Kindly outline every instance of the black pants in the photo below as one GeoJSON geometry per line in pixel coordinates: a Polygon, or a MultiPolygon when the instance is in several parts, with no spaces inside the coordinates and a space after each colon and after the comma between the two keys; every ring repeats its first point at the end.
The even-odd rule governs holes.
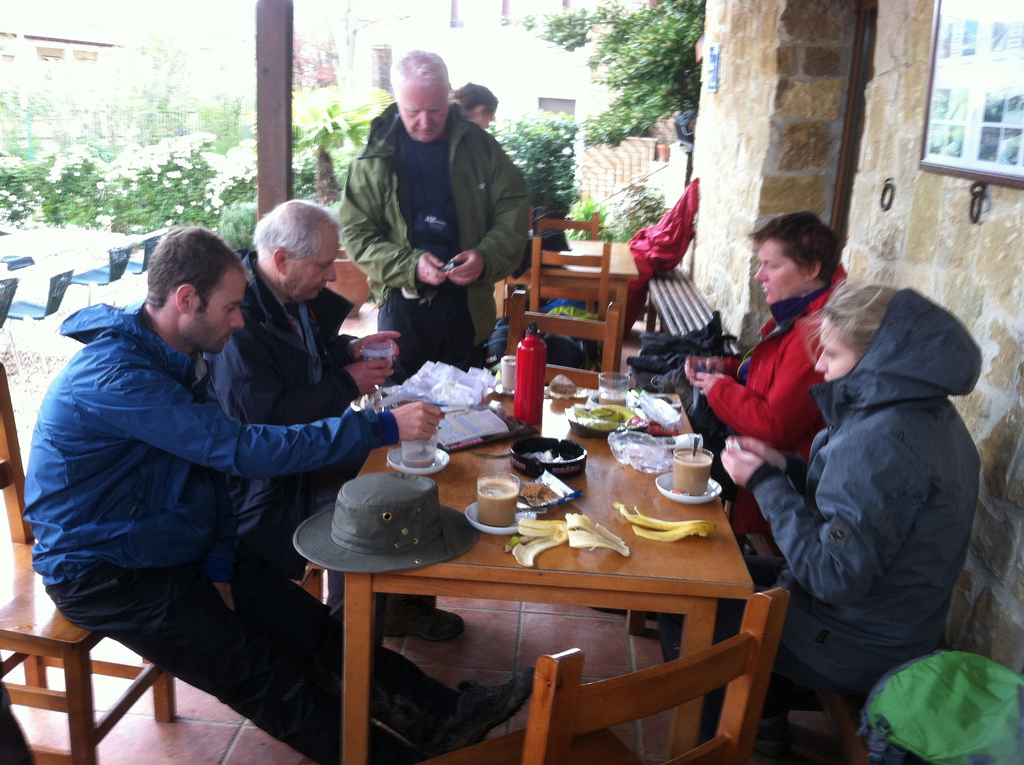
{"type": "Polygon", "coordinates": [[[0,762],[4,765],[32,765],[32,759],[29,747],[18,723],[12,712],[10,700],[5,686],[0,682],[0,762]]]}
{"type": "Polygon", "coordinates": [[[378,331],[397,331],[402,334],[398,340],[399,354],[395,359],[392,381],[399,384],[412,376],[428,361],[441,362],[467,371],[471,366],[482,367],[484,360],[484,344],[474,345],[475,332],[464,289],[441,288],[430,302],[406,298],[400,290],[393,290],[378,312],[378,331]]]}
{"type": "MultiPolygon", "coordinates": [[[[232,591],[236,609],[230,611],[198,565],[133,570],[103,563],[78,579],[46,587],[62,614],[75,624],[113,638],[185,682],[211,694],[273,736],[322,765],[334,765],[340,758],[342,628],[326,607],[281,574],[269,562],[243,545],[237,550],[232,591]]],[[[416,665],[393,651],[376,648],[373,696],[373,715],[417,746],[427,738],[431,722],[454,710],[458,693],[425,675],[416,665]]],[[[370,739],[374,764],[411,763],[424,759],[419,749],[374,725],[370,739]]]]}
{"type": "MultiPolygon", "coordinates": [[[[840,685],[810,668],[794,653],[780,642],[762,713],[762,719],[775,717],[789,711],[794,683],[814,688],[822,688],[846,695],[854,695],[858,692],[840,685]]],[[[723,599],[719,601],[713,639],[717,643],[739,633],[746,601],[741,600],[723,599]]],[[[783,558],[752,556],[743,556],[756,589],[760,591],[773,587],[785,562],[783,558]]],[[[659,633],[663,659],[669,661],[680,656],[682,617],[674,614],[659,614],[659,633]]],[[[724,696],[724,689],[719,688],[705,696],[701,722],[699,743],[704,743],[715,736],[724,696]]]]}

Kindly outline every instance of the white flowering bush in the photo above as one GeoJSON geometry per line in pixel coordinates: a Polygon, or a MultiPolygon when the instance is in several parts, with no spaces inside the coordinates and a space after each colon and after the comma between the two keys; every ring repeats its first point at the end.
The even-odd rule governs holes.
{"type": "Polygon", "coordinates": [[[26,224],[39,214],[42,202],[42,198],[38,190],[42,183],[42,173],[40,168],[15,157],[0,151],[0,224],[17,226],[26,224]]]}
{"type": "Polygon", "coordinates": [[[217,220],[219,203],[215,206],[213,184],[217,174],[204,152],[213,143],[215,136],[203,133],[164,139],[148,147],[127,146],[109,166],[105,175],[105,206],[113,217],[115,228],[125,233],[136,233],[174,225],[195,225],[213,227],[217,220]]]}
{"type": "Polygon", "coordinates": [[[225,204],[254,202],[256,194],[256,141],[245,140],[222,156],[209,151],[215,137],[207,133],[165,139],[150,147],[128,146],[109,164],[88,147],[77,146],[32,163],[0,152],[0,223],[17,226],[46,225],[59,227],[76,226],[107,229],[124,233],[142,233],[172,225],[196,225],[216,227],[225,204]]]}
{"type": "Polygon", "coordinates": [[[103,213],[103,196],[105,163],[91,148],[84,146],[73,146],[50,159],[51,164],[40,189],[42,218],[47,224],[62,227],[70,225],[81,226],[95,226],[97,217],[103,213]]]}

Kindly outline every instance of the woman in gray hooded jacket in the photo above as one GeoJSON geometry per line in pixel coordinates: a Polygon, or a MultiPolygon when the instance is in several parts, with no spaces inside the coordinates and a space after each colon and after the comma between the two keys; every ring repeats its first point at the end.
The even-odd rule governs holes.
{"type": "MultiPolygon", "coordinates": [[[[800,682],[848,694],[865,694],[889,668],[933,650],[941,637],[956,582],[964,564],[977,500],[980,463],[973,440],[948,396],[969,394],[980,376],[980,348],[956,317],[910,289],[896,290],[876,285],[849,285],[837,291],[823,310],[818,368],[826,381],[810,390],[828,425],[815,439],[808,463],[749,438],[732,439],[722,461],[735,480],[753,492],[785,557],[776,583],[792,591],[775,672],[800,682]]],[[[766,701],[765,717],[773,713],[766,701]]]]}

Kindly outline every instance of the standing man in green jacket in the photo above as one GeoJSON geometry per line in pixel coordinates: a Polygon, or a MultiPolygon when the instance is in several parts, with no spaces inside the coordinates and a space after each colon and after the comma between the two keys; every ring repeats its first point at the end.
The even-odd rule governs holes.
{"type": "Polygon", "coordinates": [[[344,243],[352,260],[364,271],[383,298],[378,316],[378,330],[401,332],[393,379],[399,382],[416,373],[425,361],[440,361],[463,369],[484,364],[483,343],[493,330],[496,317],[494,284],[512,273],[521,262],[528,236],[530,193],[519,171],[490,134],[460,116],[457,106],[449,104],[450,86],[447,68],[438,54],[413,50],[400,59],[391,73],[396,103],[374,120],[366,147],[351,164],[340,211],[344,243]]]}

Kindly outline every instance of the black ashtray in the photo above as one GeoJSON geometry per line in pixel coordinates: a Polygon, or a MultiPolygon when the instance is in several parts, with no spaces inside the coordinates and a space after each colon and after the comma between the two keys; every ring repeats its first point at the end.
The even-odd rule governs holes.
{"type": "Polygon", "coordinates": [[[531,478],[536,478],[546,470],[555,476],[568,477],[578,475],[584,471],[587,457],[587,450],[580,444],[574,441],[540,437],[533,437],[515,441],[511,448],[511,463],[514,468],[531,478]],[[528,458],[522,455],[551,451],[553,456],[562,458],[557,461],[546,461],[533,458],[528,458]]]}

